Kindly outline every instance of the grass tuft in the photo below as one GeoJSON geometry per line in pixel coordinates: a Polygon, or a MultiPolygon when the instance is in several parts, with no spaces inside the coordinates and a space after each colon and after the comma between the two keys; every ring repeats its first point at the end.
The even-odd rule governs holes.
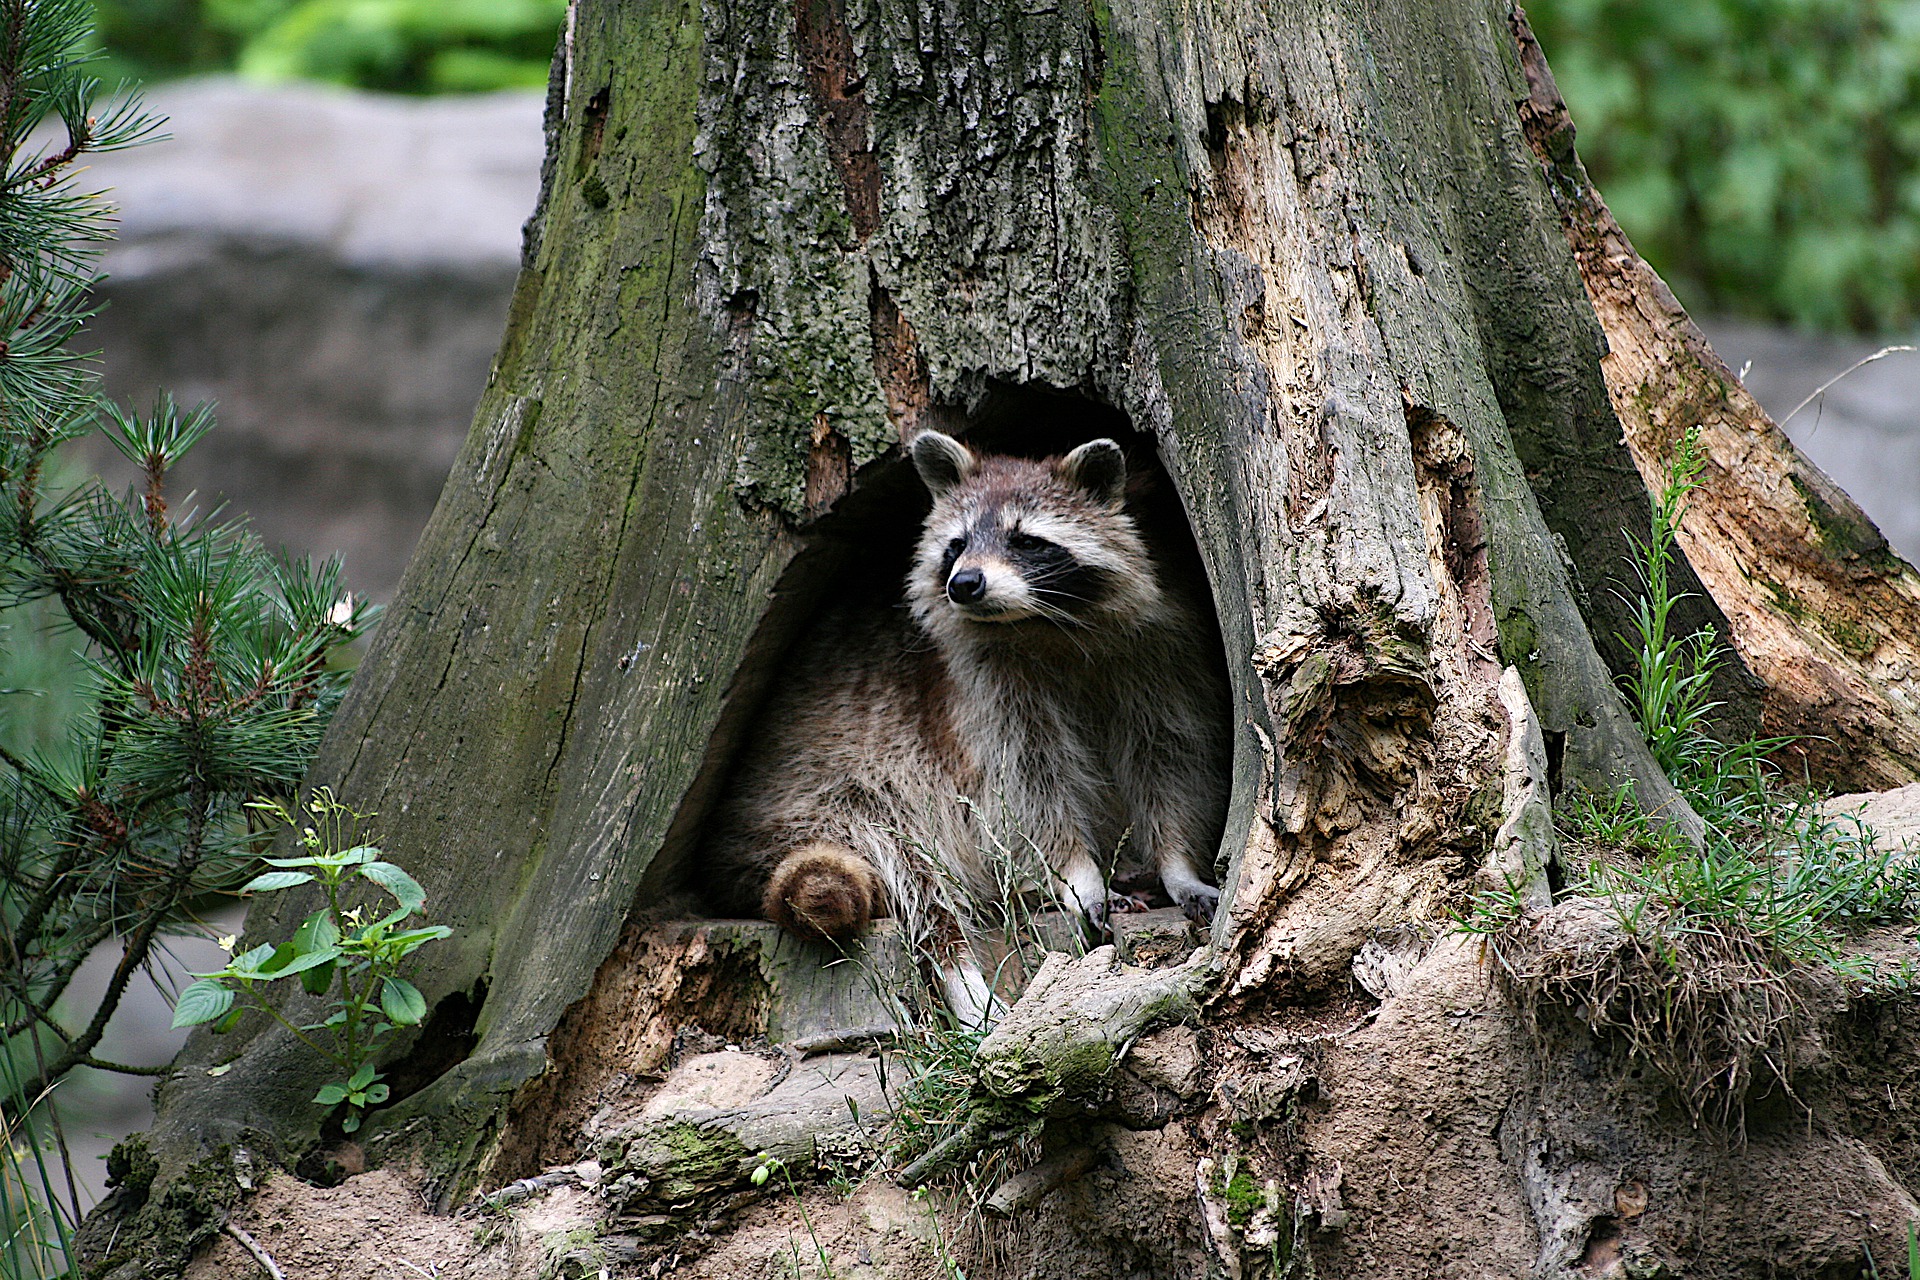
{"type": "Polygon", "coordinates": [[[1706,827],[1698,849],[1659,815],[1646,812],[1629,784],[1608,795],[1561,797],[1561,882],[1553,909],[1531,914],[1518,885],[1480,895],[1458,929],[1483,937],[1500,979],[1535,1028],[1545,1005],[1573,1011],[1594,1032],[1612,1032],[1670,1082],[1694,1118],[1729,1121],[1756,1082],[1789,1080],[1794,1041],[1812,991],[1835,975],[1898,992],[1912,986],[1912,966],[1883,975],[1851,948],[1855,934],[1869,925],[1912,921],[1920,910],[1920,859],[1907,850],[1882,850],[1859,819],[1828,817],[1812,787],[1785,780],[1769,758],[1791,740],[1763,737],[1726,745],[1711,736],[1709,684],[1727,655],[1713,632],[1674,634],[1672,577],[1680,518],[1705,466],[1695,428],[1683,436],[1665,486],[1653,499],[1650,537],[1635,541],[1634,635],[1635,666],[1622,683],[1651,752],[1706,827]]]}

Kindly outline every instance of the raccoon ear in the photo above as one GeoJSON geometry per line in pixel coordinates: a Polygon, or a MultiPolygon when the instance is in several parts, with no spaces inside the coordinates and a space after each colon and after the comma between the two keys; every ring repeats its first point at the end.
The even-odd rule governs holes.
{"type": "Polygon", "coordinates": [[[970,478],[978,466],[975,455],[957,440],[940,432],[928,430],[917,435],[910,444],[910,452],[917,472],[936,499],[970,478]]]}
{"type": "Polygon", "coordinates": [[[1119,445],[1111,439],[1103,438],[1083,444],[1066,455],[1057,465],[1057,473],[1064,482],[1087,493],[1097,503],[1118,511],[1124,502],[1127,479],[1125,457],[1119,445]]]}

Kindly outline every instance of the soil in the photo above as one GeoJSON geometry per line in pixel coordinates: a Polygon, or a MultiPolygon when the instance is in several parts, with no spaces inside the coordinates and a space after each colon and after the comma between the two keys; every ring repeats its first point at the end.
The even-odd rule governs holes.
{"type": "MultiPolygon", "coordinates": [[[[293,1280],[407,1280],[412,1277],[435,1277],[444,1280],[501,1280],[538,1274],[537,1259],[525,1259],[518,1232],[487,1247],[480,1221],[431,1215],[411,1179],[396,1171],[380,1170],[356,1176],[333,1188],[318,1187],[289,1176],[274,1176],[251,1197],[233,1221],[293,1280]]],[[[187,1280],[254,1280],[265,1270],[233,1236],[223,1233],[186,1271],[187,1280]]]]}
{"type": "MultiPolygon", "coordinates": [[[[1092,1167],[1010,1221],[989,1221],[972,1210],[990,1189],[956,1185],[914,1195],[876,1174],[855,1185],[780,1180],[670,1241],[645,1242],[645,1224],[600,1221],[608,1206],[590,1186],[554,1185],[503,1211],[435,1217],[409,1175],[380,1169],[325,1189],[276,1175],[233,1218],[292,1280],[552,1280],[556,1277],[686,1277],[690,1280],[952,1280],[956,1269],[974,1280],[1273,1274],[1296,1227],[1319,1275],[1365,1275],[1386,1280],[1493,1274],[1584,1276],[1838,1276],[1902,1252],[1904,1225],[1920,1212],[1900,1183],[1916,1175],[1912,1148],[1920,1068],[1909,1051],[1912,1000],[1896,994],[1855,1001],[1822,1024],[1820,1049],[1795,1094],[1750,1098],[1738,1133],[1688,1122],[1663,1082],[1578,1026],[1527,1030],[1494,988],[1474,945],[1449,938],[1438,943],[1372,1015],[1309,1030],[1296,1019],[1247,1017],[1227,1035],[1201,1033],[1203,1109],[1157,1129],[1133,1133],[1114,1124],[1071,1125],[1048,1142],[1090,1146],[1092,1167]],[[1282,1209],[1263,1216],[1263,1193],[1282,1209]]],[[[222,1234],[187,1271],[190,1280],[254,1280],[263,1270],[233,1238],[222,1234]]],[[[760,1068],[749,1055],[690,1058],[685,1083],[731,1091],[713,1064],[760,1068]]]]}
{"type": "MultiPolygon", "coordinates": [[[[844,1195],[820,1186],[770,1195],[732,1219],[723,1238],[709,1242],[695,1235],[678,1250],[655,1254],[643,1263],[625,1265],[594,1239],[595,1199],[577,1187],[552,1189],[507,1212],[447,1217],[429,1213],[413,1179],[394,1172],[376,1170],[332,1188],[319,1188],[285,1176],[275,1177],[255,1194],[233,1221],[293,1280],[546,1280],[562,1276],[636,1275],[685,1277],[689,1280],[806,1280],[829,1276],[850,1280],[953,1280],[946,1257],[973,1258],[985,1244],[1004,1252],[1012,1229],[982,1224],[947,1194],[913,1195],[883,1179],[871,1179],[844,1195]]],[[[224,1233],[188,1268],[186,1280],[256,1280],[264,1269],[236,1239],[224,1233]]],[[[1142,1220],[1131,1227],[1144,1235],[1162,1225],[1142,1220]]]]}

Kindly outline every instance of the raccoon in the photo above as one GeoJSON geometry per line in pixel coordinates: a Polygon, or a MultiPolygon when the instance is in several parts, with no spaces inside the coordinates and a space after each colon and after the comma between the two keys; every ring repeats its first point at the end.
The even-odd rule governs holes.
{"type": "Polygon", "coordinates": [[[1221,652],[1195,564],[1178,563],[1175,539],[1152,539],[1129,506],[1129,473],[1119,444],[1100,438],[1046,462],[977,453],[947,434],[923,432],[909,446],[913,464],[933,497],[905,586],[905,610],[842,607],[825,616],[788,664],[709,829],[706,860],[721,909],[765,916],[802,935],[844,941],[889,910],[935,961],[956,1011],[972,1017],[992,1004],[966,942],[978,904],[1004,891],[985,849],[1015,841],[1042,854],[1057,899],[1103,930],[1110,911],[1131,904],[1110,894],[1103,858],[1122,845],[1149,858],[1169,896],[1197,921],[1209,921],[1219,898],[1208,871],[1224,822],[1230,707],[1221,652]]]}

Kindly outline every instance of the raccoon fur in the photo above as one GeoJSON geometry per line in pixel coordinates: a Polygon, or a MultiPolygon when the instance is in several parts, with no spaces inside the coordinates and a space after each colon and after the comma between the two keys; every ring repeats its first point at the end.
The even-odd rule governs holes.
{"type": "Polygon", "coordinates": [[[1037,849],[1057,897],[1100,930],[1114,906],[1104,862],[1118,847],[1156,868],[1168,895],[1198,922],[1210,919],[1219,897],[1208,873],[1224,822],[1230,707],[1222,658],[1196,565],[1177,562],[1174,539],[1151,539],[1129,507],[1127,462],[1115,441],[1101,438],[1045,462],[976,453],[948,435],[926,431],[911,443],[912,461],[933,497],[906,584],[905,609],[842,607],[824,616],[788,662],[710,826],[705,860],[718,907],[769,918],[802,935],[844,941],[889,911],[941,971],[950,1004],[969,1017],[992,1003],[966,942],[980,906],[1007,891],[990,849],[1037,849]]]}

